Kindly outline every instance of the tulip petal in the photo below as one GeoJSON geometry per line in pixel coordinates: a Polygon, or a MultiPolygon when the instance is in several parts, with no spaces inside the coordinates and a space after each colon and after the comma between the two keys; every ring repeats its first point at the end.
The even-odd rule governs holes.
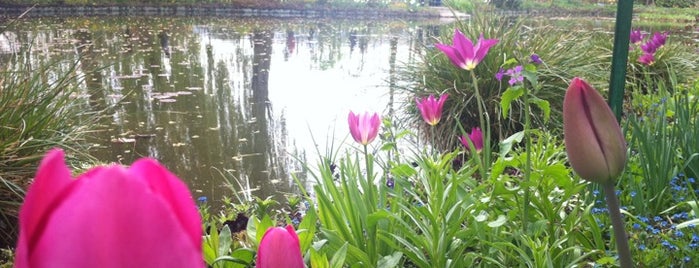
{"type": "Polygon", "coordinates": [[[441,50],[449,59],[454,65],[460,68],[464,68],[465,66],[465,60],[463,56],[453,47],[448,45],[442,44],[435,44],[435,47],[441,50]]]}
{"type": "Polygon", "coordinates": [[[475,53],[475,49],[473,44],[471,40],[466,37],[463,33],[456,29],[453,39],[454,47],[461,55],[463,59],[470,59],[474,58],[475,53]]]}
{"type": "Polygon", "coordinates": [[[29,188],[19,214],[20,222],[20,233],[17,246],[15,267],[28,267],[29,264],[25,262],[33,250],[31,247],[41,235],[41,231],[44,227],[53,208],[60,205],[63,197],[72,190],[72,184],[73,180],[64,160],[64,152],[59,149],[53,149],[47,153],[40,164],[34,181],[29,188]]]}
{"type": "Polygon", "coordinates": [[[201,255],[201,245],[192,245],[190,236],[184,232],[170,206],[161,198],[153,198],[159,194],[153,192],[144,175],[135,174],[121,167],[114,166],[97,170],[74,182],[75,189],[52,214],[30,260],[33,267],[205,267],[201,255]]]}
{"type": "Polygon", "coordinates": [[[194,201],[187,187],[182,181],[153,159],[145,158],[135,161],[129,169],[129,173],[140,175],[146,182],[149,186],[151,191],[158,195],[170,208],[181,226],[190,237],[192,244],[197,247],[201,246],[202,236],[201,218],[194,201]]]}

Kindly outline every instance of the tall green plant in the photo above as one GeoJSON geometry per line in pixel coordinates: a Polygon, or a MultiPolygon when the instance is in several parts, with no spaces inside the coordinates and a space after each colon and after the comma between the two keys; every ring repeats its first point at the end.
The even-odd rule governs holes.
{"type": "MultiPolygon", "coordinates": [[[[495,76],[503,62],[509,58],[526,59],[532,52],[536,52],[545,63],[545,67],[540,68],[538,78],[542,89],[537,97],[552,103],[550,124],[560,126],[560,105],[568,79],[576,74],[584,73],[593,80],[607,79],[608,74],[600,72],[596,66],[601,56],[590,53],[591,37],[595,32],[562,30],[544,22],[539,22],[523,18],[510,18],[491,14],[487,12],[478,12],[469,20],[456,22],[456,27],[466,35],[474,38],[480,33],[489,38],[497,38],[500,42],[489,50],[489,55],[474,70],[481,96],[485,105],[485,111],[492,119],[490,123],[493,141],[499,141],[521,130],[523,126],[525,109],[518,101],[513,104],[508,117],[503,117],[499,105],[501,96],[505,89],[495,76]]],[[[405,104],[410,106],[416,96],[447,93],[451,98],[444,106],[445,116],[435,131],[435,135],[439,138],[434,146],[443,151],[450,151],[458,146],[459,123],[466,129],[479,125],[479,113],[471,76],[468,72],[455,68],[447,58],[442,56],[438,50],[426,47],[421,61],[403,66],[399,72],[400,79],[411,82],[399,89],[410,99],[405,104]]],[[[413,107],[403,107],[408,112],[405,120],[419,125],[418,111],[413,107]]],[[[531,118],[533,127],[545,126],[542,113],[534,113],[531,118]]],[[[454,29],[444,29],[440,40],[449,40],[454,29]]]]}

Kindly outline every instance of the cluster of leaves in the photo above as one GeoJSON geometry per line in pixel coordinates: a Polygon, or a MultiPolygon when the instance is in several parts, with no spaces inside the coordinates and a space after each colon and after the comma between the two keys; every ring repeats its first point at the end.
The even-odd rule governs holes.
{"type": "Polygon", "coordinates": [[[61,147],[71,151],[71,155],[84,161],[93,161],[81,145],[84,137],[97,118],[97,113],[93,113],[81,106],[85,103],[75,100],[82,77],[75,75],[78,64],[74,62],[56,61],[46,61],[34,63],[25,62],[12,57],[0,67],[0,138],[0,201],[0,246],[12,246],[17,235],[16,222],[19,206],[24,198],[24,191],[29,183],[44,152],[53,147],[61,147]]]}

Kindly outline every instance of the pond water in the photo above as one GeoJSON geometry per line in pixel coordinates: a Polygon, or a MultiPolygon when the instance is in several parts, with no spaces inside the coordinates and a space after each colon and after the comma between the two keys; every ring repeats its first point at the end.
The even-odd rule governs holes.
{"type": "Polygon", "coordinates": [[[433,22],[385,21],[263,20],[259,19],[145,18],[112,17],[108,18],[56,18],[30,19],[18,32],[7,32],[1,50],[18,53],[36,65],[61,57],[60,72],[74,72],[85,80],[80,84],[82,94],[75,100],[85,102],[85,107],[94,111],[108,111],[89,140],[92,154],[105,163],[114,162],[128,165],[140,157],[154,157],[187,182],[197,198],[205,196],[211,201],[236,195],[225,185],[231,181],[239,198],[264,197],[297,191],[292,174],[305,184],[310,180],[299,160],[308,159],[312,164],[333,145],[335,149],[343,141],[350,143],[346,118],[349,111],[374,111],[385,114],[395,111],[397,99],[388,85],[397,63],[414,61],[423,41],[439,29],[433,22]]]}
{"type": "MultiPolygon", "coordinates": [[[[305,186],[312,180],[301,164],[303,160],[315,163],[332,148],[352,144],[346,121],[348,111],[376,111],[386,116],[395,113],[405,98],[395,95],[391,84],[397,65],[416,60],[425,43],[430,44],[440,28],[440,22],[393,20],[371,21],[337,20],[291,20],[200,18],[107,17],[103,18],[38,18],[23,20],[17,30],[0,33],[0,61],[23,60],[36,67],[57,60],[56,69],[47,73],[48,79],[55,79],[61,73],[71,73],[82,79],[79,85],[81,92],[75,99],[90,111],[107,111],[87,141],[91,146],[91,153],[102,162],[128,164],[141,157],[149,156],[157,159],[189,184],[196,198],[205,197],[212,201],[234,196],[244,199],[297,192],[293,175],[305,186]]],[[[591,21],[589,28],[611,29],[612,21],[591,21]]],[[[580,27],[580,20],[574,20],[576,27],[580,27]]]]}

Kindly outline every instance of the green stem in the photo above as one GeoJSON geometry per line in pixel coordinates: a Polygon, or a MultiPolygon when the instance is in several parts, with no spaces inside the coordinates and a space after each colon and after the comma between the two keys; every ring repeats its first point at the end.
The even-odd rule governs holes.
{"type": "Polygon", "coordinates": [[[526,159],[523,185],[524,189],[523,217],[522,219],[523,223],[523,229],[526,233],[528,222],[527,220],[528,216],[528,212],[530,205],[530,184],[529,186],[531,171],[531,151],[532,149],[530,127],[531,129],[531,121],[529,107],[529,95],[527,91],[526,87],[523,87],[524,92],[523,99],[524,97],[525,117],[525,124],[524,129],[526,152],[526,159]]]}
{"type": "MultiPolygon", "coordinates": [[[[365,162],[366,170],[366,193],[369,206],[367,210],[368,215],[372,213],[378,209],[376,202],[375,187],[373,180],[373,170],[368,152],[367,145],[363,145],[365,162]]],[[[370,230],[366,229],[368,239],[367,244],[369,256],[372,260],[372,263],[376,263],[377,260],[373,259],[374,256],[376,256],[376,242],[376,229],[370,230]]],[[[383,206],[383,200],[379,200],[379,206],[383,206]]]]}
{"type": "Polygon", "coordinates": [[[431,145],[432,155],[435,155],[436,150],[435,149],[436,144],[435,143],[435,133],[434,126],[430,125],[430,132],[431,140],[431,145]]]}
{"type": "MultiPolygon", "coordinates": [[[[483,151],[480,169],[481,179],[486,179],[487,171],[487,167],[485,166],[489,163],[490,141],[490,128],[489,119],[485,111],[486,107],[479,90],[478,84],[478,80],[473,69],[470,72],[477,102],[478,111],[479,115],[479,125],[483,134],[483,151]]],[[[481,157],[480,154],[473,157],[481,157]]]]}
{"type": "Polygon", "coordinates": [[[610,181],[602,184],[605,194],[609,213],[612,224],[614,234],[618,253],[620,261],[620,268],[633,268],[633,263],[628,243],[628,239],[625,230],[625,226],[620,211],[620,205],[615,193],[615,189],[613,181],[610,181]]]}

